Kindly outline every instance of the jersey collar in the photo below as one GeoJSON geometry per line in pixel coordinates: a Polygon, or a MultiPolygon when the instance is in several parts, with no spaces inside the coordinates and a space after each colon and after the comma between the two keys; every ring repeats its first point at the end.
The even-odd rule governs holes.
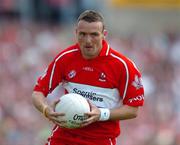
{"type": "Polygon", "coordinates": [[[104,40],[102,42],[102,46],[103,46],[99,55],[100,56],[108,56],[110,53],[110,47],[108,43],[104,40]]]}

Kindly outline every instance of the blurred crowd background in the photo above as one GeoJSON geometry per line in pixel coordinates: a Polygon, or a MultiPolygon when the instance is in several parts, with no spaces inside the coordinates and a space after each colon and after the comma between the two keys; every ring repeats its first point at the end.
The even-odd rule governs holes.
{"type": "MultiPolygon", "coordinates": [[[[38,76],[42,74],[49,63],[59,52],[75,41],[74,37],[75,32],[73,28],[75,22],[78,16],[83,10],[90,9],[98,10],[104,15],[107,26],[106,27],[109,32],[107,39],[113,48],[124,54],[133,60],[137,65],[143,76],[143,83],[145,87],[145,104],[140,110],[138,118],[121,122],[122,130],[121,136],[118,139],[118,145],[180,145],[180,86],[180,0],[138,0],[136,1],[130,0],[38,0],[1,0],[0,3],[0,145],[43,145],[51,132],[52,124],[41,115],[33,106],[31,100],[31,96],[33,88],[38,76]]],[[[50,101],[60,95],[56,92],[49,97],[50,101]]]]}

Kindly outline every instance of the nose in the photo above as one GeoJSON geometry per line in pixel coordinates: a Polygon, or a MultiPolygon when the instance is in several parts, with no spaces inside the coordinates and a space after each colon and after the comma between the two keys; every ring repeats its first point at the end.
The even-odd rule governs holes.
{"type": "Polygon", "coordinates": [[[90,35],[87,35],[86,38],[86,42],[89,43],[90,43],[92,39],[90,35]]]}

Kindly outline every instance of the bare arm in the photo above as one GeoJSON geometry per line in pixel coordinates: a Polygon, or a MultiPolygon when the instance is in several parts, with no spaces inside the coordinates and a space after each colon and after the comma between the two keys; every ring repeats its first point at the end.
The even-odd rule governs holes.
{"type": "Polygon", "coordinates": [[[48,106],[48,104],[45,97],[43,93],[35,91],[34,91],[32,95],[32,100],[35,107],[42,113],[43,113],[43,109],[47,106],[48,106]]]}
{"type": "MultiPolygon", "coordinates": [[[[136,117],[138,113],[138,107],[133,107],[126,105],[122,105],[124,106],[118,107],[120,108],[110,109],[110,116],[108,120],[112,120],[113,121],[118,120],[122,120],[131,119],[136,117]]],[[[91,112],[89,113],[85,113],[90,116],[89,117],[89,118],[83,122],[82,127],[85,126],[86,126],[94,122],[99,121],[101,114],[101,113],[100,109],[95,106],[96,105],[90,104],[91,108],[91,112]]]]}
{"type": "Polygon", "coordinates": [[[53,101],[55,102],[51,105],[49,105],[47,101],[45,95],[44,97],[43,93],[35,91],[34,91],[32,95],[32,99],[34,106],[50,120],[54,123],[60,126],[64,124],[65,122],[62,118],[60,122],[59,116],[60,117],[61,117],[65,115],[64,113],[60,113],[54,112],[54,109],[56,105],[59,101],[53,101]]]}
{"type": "Polygon", "coordinates": [[[138,113],[138,107],[133,107],[126,105],[124,105],[120,107],[115,109],[110,110],[110,116],[109,120],[122,120],[131,119],[137,117],[138,113]]]}

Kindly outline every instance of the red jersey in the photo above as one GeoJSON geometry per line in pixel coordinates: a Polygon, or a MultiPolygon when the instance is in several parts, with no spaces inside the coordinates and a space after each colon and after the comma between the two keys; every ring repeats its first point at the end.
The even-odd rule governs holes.
{"type": "MultiPolygon", "coordinates": [[[[46,72],[46,74],[40,77],[33,91],[40,91],[46,96],[54,90],[58,85],[62,85],[67,93],[76,93],[81,95],[90,101],[98,107],[110,109],[120,107],[121,105],[138,106],[142,106],[144,101],[144,92],[140,73],[132,61],[118,52],[117,52],[111,48],[106,41],[103,41],[103,47],[98,57],[88,60],[83,58],[78,44],[71,46],[60,53],[53,61],[49,66],[46,72]]],[[[61,139],[65,138],[67,134],[74,135],[72,134],[92,138],[113,138],[117,137],[120,133],[120,128],[119,121],[100,121],[91,124],[85,127],[76,129],[67,129],[55,127],[51,138],[57,138],[61,139]]]]}

